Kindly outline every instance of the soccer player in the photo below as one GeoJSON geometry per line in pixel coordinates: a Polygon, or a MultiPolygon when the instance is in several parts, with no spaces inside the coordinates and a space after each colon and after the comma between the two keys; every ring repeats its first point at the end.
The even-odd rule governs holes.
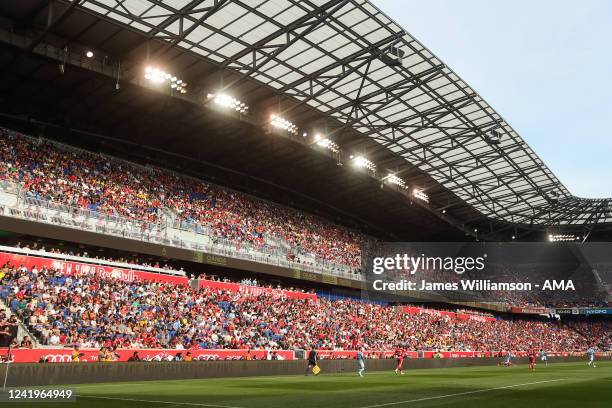
{"type": "Polygon", "coordinates": [[[403,375],[404,373],[402,367],[405,354],[404,350],[397,348],[395,352],[396,361],[397,365],[396,364],[396,369],[394,370],[395,374],[398,374],[403,375]]]}
{"type": "Polygon", "coordinates": [[[588,365],[594,368],[596,368],[596,366],[594,362],[595,354],[595,350],[592,346],[587,349],[588,365]]]}
{"type": "Polygon", "coordinates": [[[529,363],[529,369],[530,371],[534,371],[535,369],[536,353],[535,349],[531,348],[528,353],[529,363]]]}
{"type": "Polygon", "coordinates": [[[360,377],[363,377],[363,372],[365,369],[365,363],[364,359],[363,348],[360,348],[358,352],[356,357],[358,365],[358,369],[357,372],[360,377]]]}
{"type": "Polygon", "coordinates": [[[512,357],[512,355],[510,351],[507,351],[506,355],[505,356],[505,360],[503,364],[504,366],[508,367],[512,365],[511,359],[512,357]]]}
{"type": "Polygon", "coordinates": [[[542,349],[541,348],[540,353],[541,361],[545,363],[545,366],[547,366],[547,356],[546,352],[542,349]]]}

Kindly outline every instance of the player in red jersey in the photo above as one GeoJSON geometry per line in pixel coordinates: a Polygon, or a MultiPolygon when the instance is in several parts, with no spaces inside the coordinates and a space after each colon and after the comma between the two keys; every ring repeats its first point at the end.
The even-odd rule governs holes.
{"type": "Polygon", "coordinates": [[[529,363],[529,370],[534,372],[535,368],[536,352],[534,348],[531,348],[528,353],[529,363]]]}
{"type": "Polygon", "coordinates": [[[402,366],[403,365],[403,361],[406,356],[406,352],[399,348],[397,350],[396,348],[394,355],[395,355],[397,366],[396,364],[396,369],[394,370],[395,374],[403,375],[404,373],[402,366]]]}

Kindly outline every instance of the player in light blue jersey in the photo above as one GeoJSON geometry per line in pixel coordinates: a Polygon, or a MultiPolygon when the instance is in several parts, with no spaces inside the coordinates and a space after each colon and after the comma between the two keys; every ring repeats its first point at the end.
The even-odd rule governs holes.
{"type": "Polygon", "coordinates": [[[356,357],[358,365],[358,369],[357,372],[360,377],[363,377],[363,373],[365,369],[365,359],[363,351],[363,347],[362,349],[361,347],[357,353],[357,357],[356,357]]]}
{"type": "Polygon", "coordinates": [[[595,350],[592,346],[587,349],[588,365],[594,368],[596,368],[595,361],[594,363],[595,355],[595,350]]]}
{"type": "Polygon", "coordinates": [[[504,366],[509,367],[512,365],[511,359],[513,356],[511,352],[509,351],[507,351],[507,353],[505,356],[505,360],[503,364],[504,366]]]}
{"type": "Polygon", "coordinates": [[[545,363],[545,366],[547,366],[547,356],[546,351],[542,349],[540,352],[541,361],[545,363]]]}

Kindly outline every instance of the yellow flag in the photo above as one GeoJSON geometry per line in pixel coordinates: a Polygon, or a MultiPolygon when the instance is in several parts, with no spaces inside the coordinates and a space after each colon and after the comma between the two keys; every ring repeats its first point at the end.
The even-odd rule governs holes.
{"type": "Polygon", "coordinates": [[[321,370],[319,366],[317,365],[315,365],[312,369],[312,373],[315,375],[319,374],[319,373],[321,370]]]}

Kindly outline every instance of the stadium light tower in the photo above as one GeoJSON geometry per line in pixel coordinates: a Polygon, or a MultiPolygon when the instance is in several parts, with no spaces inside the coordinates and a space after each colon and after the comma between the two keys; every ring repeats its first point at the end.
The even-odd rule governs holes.
{"type": "Polygon", "coordinates": [[[284,118],[276,114],[272,114],[270,118],[270,124],[275,127],[286,131],[294,135],[298,135],[298,129],[296,125],[284,118]]]}
{"type": "Polygon", "coordinates": [[[218,93],[216,94],[208,94],[206,99],[212,100],[216,104],[222,107],[232,109],[242,114],[246,114],[249,108],[247,104],[229,95],[222,93],[218,93]]]}
{"type": "Polygon", "coordinates": [[[421,189],[415,188],[413,191],[413,196],[418,199],[420,200],[428,203],[429,202],[429,198],[427,194],[421,189]]]}
{"type": "Polygon", "coordinates": [[[351,156],[352,159],[354,163],[357,167],[364,168],[372,172],[376,172],[376,165],[371,161],[367,159],[363,156],[359,155],[360,156],[351,156]]]}
{"type": "Polygon", "coordinates": [[[157,85],[165,84],[169,85],[171,89],[179,93],[184,94],[187,92],[187,86],[188,84],[181,79],[172,74],[166,72],[158,68],[150,66],[146,66],[145,71],[144,78],[154,84],[159,84],[157,85]]]}
{"type": "Polygon", "coordinates": [[[334,153],[338,153],[340,149],[340,147],[334,142],[318,133],[314,135],[314,142],[319,146],[329,150],[334,153]]]}
{"type": "Polygon", "coordinates": [[[572,234],[549,234],[547,239],[551,242],[569,242],[576,241],[580,240],[580,237],[572,234]]]}
{"type": "Polygon", "coordinates": [[[406,189],[407,187],[406,183],[400,178],[394,174],[390,173],[382,180],[386,180],[388,183],[396,185],[402,189],[406,189]]]}

